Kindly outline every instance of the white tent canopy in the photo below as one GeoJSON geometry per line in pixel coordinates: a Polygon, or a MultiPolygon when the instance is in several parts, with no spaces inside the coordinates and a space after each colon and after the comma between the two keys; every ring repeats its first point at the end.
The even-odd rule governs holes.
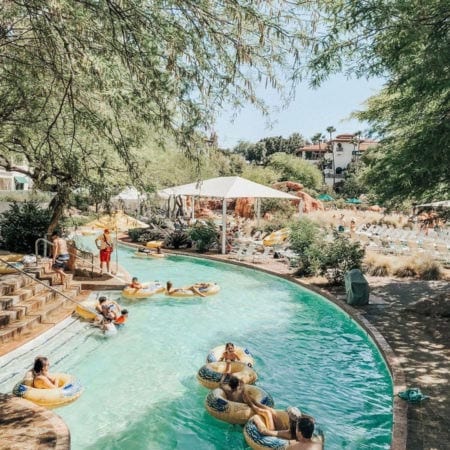
{"type": "Polygon", "coordinates": [[[146,199],[146,193],[142,194],[134,187],[127,187],[117,195],[112,197],[111,200],[112,204],[124,209],[130,209],[134,210],[139,209],[141,201],[146,199]]]}
{"type": "Polygon", "coordinates": [[[292,195],[251,181],[240,177],[235,176],[233,177],[219,177],[188,184],[168,188],[158,192],[164,196],[171,195],[186,195],[208,197],[216,197],[225,199],[250,197],[251,198],[281,198],[285,199],[298,200],[298,197],[292,195]]]}
{"type": "Polygon", "coordinates": [[[450,208],[450,200],[446,200],[448,201],[440,201],[417,205],[417,207],[423,207],[442,208],[450,208]]]}
{"type": "MultiPolygon", "coordinates": [[[[262,185],[240,177],[235,176],[233,177],[219,177],[164,189],[157,193],[163,196],[171,195],[176,196],[181,195],[190,196],[223,198],[222,221],[222,253],[226,253],[226,199],[239,198],[254,198],[258,199],[265,198],[275,198],[295,200],[299,200],[299,198],[290,194],[262,185]]],[[[259,201],[258,203],[258,218],[259,216],[259,201]]]]}

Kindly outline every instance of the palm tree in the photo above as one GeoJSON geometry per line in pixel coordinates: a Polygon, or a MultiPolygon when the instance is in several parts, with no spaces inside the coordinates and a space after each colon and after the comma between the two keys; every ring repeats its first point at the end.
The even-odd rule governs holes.
{"type": "Polygon", "coordinates": [[[334,148],[331,141],[332,141],[332,134],[337,131],[336,130],[335,127],[331,126],[327,126],[326,130],[329,134],[330,139],[329,143],[332,154],[332,160],[333,180],[333,188],[334,190],[335,182],[335,177],[336,171],[335,173],[336,168],[335,167],[335,159],[334,148]]]}

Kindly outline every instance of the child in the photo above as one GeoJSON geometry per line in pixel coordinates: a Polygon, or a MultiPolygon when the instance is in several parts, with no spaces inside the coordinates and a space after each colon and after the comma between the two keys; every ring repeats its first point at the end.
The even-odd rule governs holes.
{"type": "Polygon", "coordinates": [[[119,326],[123,326],[128,318],[128,313],[127,309],[123,309],[122,311],[121,309],[121,314],[119,317],[118,316],[114,322],[114,324],[119,326]]]}
{"type": "Polygon", "coordinates": [[[143,285],[139,282],[137,277],[133,277],[131,282],[129,286],[131,287],[129,288],[133,288],[137,290],[144,288],[143,287],[143,285]]]}
{"type": "Polygon", "coordinates": [[[223,378],[224,379],[220,381],[225,381],[227,378],[227,374],[230,374],[231,370],[231,365],[230,363],[234,361],[240,361],[240,359],[236,353],[235,354],[234,344],[230,342],[229,342],[225,344],[225,350],[222,354],[222,355],[219,359],[219,361],[223,361],[227,362],[223,378]]]}

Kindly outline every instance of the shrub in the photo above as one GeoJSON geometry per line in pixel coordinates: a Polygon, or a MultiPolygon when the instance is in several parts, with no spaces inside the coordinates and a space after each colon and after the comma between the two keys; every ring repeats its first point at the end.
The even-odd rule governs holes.
{"type": "Polygon", "coordinates": [[[268,198],[266,199],[262,199],[261,204],[261,214],[270,213],[275,214],[277,218],[282,219],[287,219],[291,218],[293,214],[297,211],[297,208],[290,203],[285,200],[278,199],[272,198],[268,198]]]}
{"type": "Polygon", "coordinates": [[[128,234],[132,242],[137,242],[142,243],[154,240],[163,240],[166,235],[160,230],[155,230],[147,228],[135,228],[128,230],[128,234]]]}
{"type": "Polygon", "coordinates": [[[441,267],[439,263],[431,259],[427,258],[428,259],[420,259],[416,261],[416,270],[418,275],[420,279],[427,280],[440,280],[443,276],[441,267]]]}
{"type": "Polygon", "coordinates": [[[205,223],[197,222],[189,231],[189,236],[196,245],[197,252],[205,252],[209,250],[213,245],[218,244],[218,236],[216,228],[212,221],[209,221],[205,223]]]}
{"type": "Polygon", "coordinates": [[[361,269],[365,251],[358,242],[353,242],[347,237],[334,231],[334,237],[333,241],[325,244],[315,244],[315,252],[318,263],[319,274],[326,276],[329,281],[334,284],[343,284],[344,280],[344,276],[346,272],[352,269],[361,269]]]}
{"type": "Polygon", "coordinates": [[[291,249],[298,255],[298,261],[297,259],[298,268],[297,275],[314,275],[318,269],[318,251],[319,245],[315,246],[322,234],[319,227],[312,221],[309,219],[303,218],[298,221],[291,224],[289,240],[291,249]]]}
{"type": "Polygon", "coordinates": [[[176,230],[170,234],[165,238],[164,245],[165,247],[170,248],[178,249],[182,247],[191,247],[192,243],[189,236],[187,232],[180,230],[176,230]]]}
{"type": "Polygon", "coordinates": [[[368,274],[373,276],[377,276],[381,277],[390,275],[393,271],[391,262],[388,258],[382,255],[376,254],[372,254],[366,257],[364,261],[364,271],[368,274]]]}
{"type": "Polygon", "coordinates": [[[406,261],[406,262],[399,264],[393,271],[393,275],[396,277],[403,278],[407,278],[414,277],[417,275],[415,262],[411,261],[406,261]]]}
{"type": "Polygon", "coordinates": [[[12,252],[25,253],[33,253],[36,240],[40,238],[45,237],[50,223],[51,217],[50,211],[42,208],[34,201],[20,203],[14,202],[10,205],[10,209],[0,215],[1,246],[12,252]]]}

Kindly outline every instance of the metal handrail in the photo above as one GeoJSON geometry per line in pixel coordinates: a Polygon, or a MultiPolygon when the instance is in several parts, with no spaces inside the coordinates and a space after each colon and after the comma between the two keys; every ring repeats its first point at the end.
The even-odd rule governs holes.
{"type": "MultiPolygon", "coordinates": [[[[71,302],[77,304],[75,305],[80,305],[80,303],[65,294],[52,286],[45,283],[37,278],[33,276],[9,262],[0,257],[0,261],[6,265],[14,269],[18,272],[26,276],[39,284],[44,286],[51,291],[63,297],[71,302]]],[[[92,313],[98,314],[98,312],[91,308],[84,306],[82,307],[92,313]]]]}
{"type": "MultiPolygon", "coordinates": [[[[47,247],[49,244],[52,248],[53,247],[53,243],[44,238],[38,238],[35,243],[35,250],[36,262],[39,255],[39,248],[38,248],[40,243],[44,243],[45,244],[44,251],[44,257],[47,257],[48,253],[47,251],[47,247]]],[[[91,278],[93,278],[94,270],[95,266],[94,261],[94,254],[91,252],[86,251],[79,249],[75,246],[76,250],[90,256],[91,260],[91,262],[87,261],[87,264],[90,264],[91,278]]],[[[75,257],[75,259],[81,260],[84,264],[86,262],[85,259],[75,254],[71,255],[75,257]]]]}
{"type": "MultiPolygon", "coordinates": [[[[45,257],[47,257],[47,245],[49,245],[53,247],[53,243],[44,238],[38,238],[35,243],[35,248],[36,264],[37,266],[37,259],[39,255],[38,252],[38,246],[40,242],[41,242],[45,243],[44,254],[45,257]]],[[[86,263],[90,264],[91,270],[91,278],[93,278],[94,268],[95,268],[94,259],[94,253],[79,249],[75,246],[76,249],[86,254],[91,256],[91,261],[86,263]]],[[[126,283],[127,282],[120,277],[119,277],[113,274],[108,274],[112,277],[122,282],[122,283],[126,283]]],[[[85,262],[85,260],[77,255],[72,254],[75,258],[85,262]]]]}

